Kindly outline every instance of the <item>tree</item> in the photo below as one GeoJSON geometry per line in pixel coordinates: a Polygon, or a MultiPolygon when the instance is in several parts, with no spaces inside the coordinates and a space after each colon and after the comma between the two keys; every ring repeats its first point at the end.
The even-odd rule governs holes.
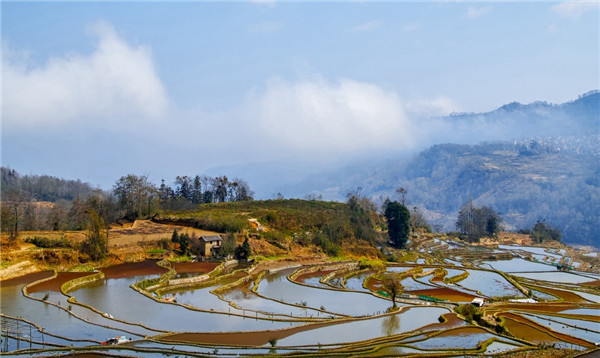
{"type": "Polygon", "coordinates": [[[403,205],[405,205],[406,201],[406,196],[408,192],[408,190],[403,187],[399,187],[396,191],[400,196],[400,203],[403,205]]]}
{"type": "Polygon", "coordinates": [[[235,238],[233,233],[229,233],[226,238],[222,239],[221,245],[218,249],[218,255],[222,257],[227,257],[234,254],[235,248],[235,238]]]}
{"type": "Polygon", "coordinates": [[[124,212],[124,216],[133,219],[141,218],[152,214],[156,208],[158,201],[158,190],[153,184],[149,182],[147,176],[138,176],[131,174],[119,178],[113,187],[114,194],[120,207],[124,212]]]}
{"type": "Polygon", "coordinates": [[[10,240],[14,240],[17,238],[21,219],[24,214],[24,210],[28,205],[30,201],[30,197],[29,193],[18,188],[15,188],[11,190],[7,190],[3,196],[2,205],[2,229],[8,231],[10,240]]]}
{"type": "Polygon", "coordinates": [[[546,224],[545,219],[541,221],[538,220],[531,231],[531,237],[536,243],[540,243],[551,240],[560,241],[562,236],[559,229],[548,224],[546,224]]]}
{"type": "Polygon", "coordinates": [[[254,192],[250,188],[247,182],[242,179],[236,178],[233,183],[234,191],[234,200],[239,202],[244,201],[253,201],[254,192]]]}
{"type": "Polygon", "coordinates": [[[191,180],[192,179],[187,176],[177,176],[175,182],[177,186],[176,193],[176,195],[184,198],[189,201],[193,201],[193,188],[191,180]]]}
{"type": "Polygon", "coordinates": [[[229,182],[227,176],[222,176],[224,177],[218,177],[214,178],[214,198],[216,202],[225,202],[227,198],[229,182]]]}
{"type": "Polygon", "coordinates": [[[200,176],[196,175],[194,178],[192,190],[192,201],[194,204],[198,204],[202,202],[202,185],[200,176]]]}
{"type": "Polygon", "coordinates": [[[493,209],[485,206],[478,208],[474,205],[473,201],[470,200],[462,206],[457,219],[456,226],[460,233],[470,242],[477,242],[483,236],[494,237],[500,231],[502,219],[493,209]]]}
{"type": "Polygon", "coordinates": [[[383,277],[381,281],[383,290],[389,294],[392,300],[394,310],[396,307],[396,297],[402,292],[403,288],[398,278],[395,274],[391,273],[386,273],[383,277]]]}
{"type": "Polygon", "coordinates": [[[175,228],[174,230],[171,238],[171,242],[179,246],[179,251],[181,255],[185,255],[188,251],[190,244],[190,240],[189,236],[185,233],[179,234],[175,228]]]}
{"type": "Polygon", "coordinates": [[[242,260],[247,261],[251,254],[250,244],[249,246],[248,238],[245,238],[245,239],[242,245],[238,245],[235,249],[234,251],[234,255],[235,259],[240,260],[242,260]]]}
{"type": "Polygon", "coordinates": [[[410,226],[413,231],[414,231],[419,228],[423,229],[427,232],[432,232],[431,226],[429,224],[417,206],[413,206],[413,211],[410,216],[410,226]]]}
{"type": "Polygon", "coordinates": [[[476,208],[472,200],[470,200],[460,208],[456,224],[457,229],[460,233],[466,237],[468,241],[474,241],[479,238],[476,226],[476,208]]]}
{"type": "Polygon", "coordinates": [[[388,227],[388,235],[393,246],[397,248],[403,248],[408,238],[410,230],[410,213],[406,207],[396,201],[387,203],[384,215],[386,219],[388,227]]]}
{"type": "Polygon", "coordinates": [[[108,239],[107,232],[105,229],[105,223],[101,216],[93,209],[89,209],[87,212],[88,216],[88,225],[87,238],[82,245],[82,251],[88,254],[92,260],[97,261],[105,258],[108,251],[108,239]]]}
{"type": "Polygon", "coordinates": [[[190,242],[190,238],[188,234],[184,233],[183,233],[179,235],[179,239],[178,241],[181,255],[187,255],[189,250],[190,242]]]}
{"type": "Polygon", "coordinates": [[[161,184],[158,190],[159,200],[160,200],[160,204],[164,206],[170,200],[175,196],[172,188],[166,185],[164,179],[161,179],[161,184]]]}
{"type": "Polygon", "coordinates": [[[85,229],[88,223],[88,219],[87,208],[86,204],[82,201],[76,198],[72,203],[67,215],[68,225],[69,230],[81,230],[85,229]]]}

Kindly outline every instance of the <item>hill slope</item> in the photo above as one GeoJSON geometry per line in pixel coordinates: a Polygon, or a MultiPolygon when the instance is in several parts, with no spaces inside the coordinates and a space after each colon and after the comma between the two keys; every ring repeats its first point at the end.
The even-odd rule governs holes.
{"type": "MultiPolygon", "coordinates": [[[[600,164],[597,145],[600,141],[598,136],[580,138],[551,138],[509,143],[480,144],[475,146],[451,144],[437,145],[420,153],[407,163],[390,161],[354,169],[354,175],[332,174],[326,177],[329,183],[340,188],[340,192],[361,186],[364,194],[376,198],[394,197],[396,188],[403,187],[408,190],[407,201],[409,206],[418,206],[425,212],[430,223],[446,230],[453,230],[458,209],[471,197],[477,205],[487,205],[500,212],[508,229],[531,228],[536,220],[544,219],[561,229],[565,242],[600,246],[599,218],[600,206],[600,164]]],[[[332,188],[322,187],[324,192],[332,188]]]]}

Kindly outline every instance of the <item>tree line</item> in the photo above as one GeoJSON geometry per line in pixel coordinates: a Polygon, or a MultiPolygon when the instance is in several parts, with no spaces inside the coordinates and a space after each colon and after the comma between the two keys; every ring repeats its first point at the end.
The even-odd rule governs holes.
{"type": "Polygon", "coordinates": [[[253,192],[245,181],[238,178],[231,180],[225,176],[210,177],[206,176],[176,176],[174,188],[167,185],[163,179],[159,187],[148,180],[148,176],[129,174],[118,179],[111,190],[107,191],[92,188],[89,184],[46,176],[21,176],[14,170],[2,167],[1,229],[9,234],[9,238],[16,238],[19,231],[52,230],[81,230],[89,228],[92,212],[96,213],[105,226],[122,218],[133,220],[151,216],[161,209],[187,209],[202,203],[213,203],[231,201],[253,201],[253,192]],[[44,192],[45,183],[50,183],[44,192]]]}

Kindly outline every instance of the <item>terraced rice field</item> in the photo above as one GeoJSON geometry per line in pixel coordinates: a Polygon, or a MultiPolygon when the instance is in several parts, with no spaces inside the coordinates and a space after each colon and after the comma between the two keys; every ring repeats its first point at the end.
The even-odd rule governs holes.
{"type": "MultiPolygon", "coordinates": [[[[269,270],[235,264],[203,263],[173,264],[153,261],[121,265],[86,274],[60,273],[40,273],[2,282],[2,353],[12,357],[48,356],[79,352],[148,357],[217,355],[224,356],[282,354],[314,356],[336,355],[371,356],[410,355],[427,357],[436,355],[457,356],[537,350],[542,345],[580,351],[593,350],[600,339],[600,293],[593,274],[558,272],[554,267],[521,258],[522,252],[544,255],[540,248],[504,247],[505,252],[514,252],[515,258],[503,261],[462,259],[469,249],[461,246],[461,254],[437,260],[423,250],[423,256],[410,263],[393,265],[383,269],[360,269],[355,262],[324,263],[311,266],[289,265],[269,270]],[[401,288],[394,310],[382,275],[396,275],[401,288]],[[474,316],[454,313],[457,307],[467,307],[475,297],[487,300],[474,316]],[[100,345],[108,338],[122,335],[129,337],[131,342],[113,346],[100,345]]],[[[430,245],[448,245],[436,238],[430,245]]],[[[548,256],[560,256],[560,252],[548,256]]]]}

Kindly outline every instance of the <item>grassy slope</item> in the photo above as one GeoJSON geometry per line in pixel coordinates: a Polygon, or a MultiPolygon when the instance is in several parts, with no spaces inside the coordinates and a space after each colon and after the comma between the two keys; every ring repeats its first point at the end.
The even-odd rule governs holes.
{"type": "Polygon", "coordinates": [[[292,199],[288,200],[275,200],[210,204],[199,205],[197,209],[189,211],[164,211],[154,218],[159,222],[169,222],[190,225],[198,228],[220,232],[238,232],[245,229],[252,231],[248,219],[255,218],[270,231],[259,235],[274,245],[285,248],[292,243],[298,243],[307,246],[314,243],[315,237],[320,236],[325,238],[334,244],[359,249],[360,246],[370,246],[366,241],[375,242],[380,239],[380,235],[376,232],[375,227],[380,227],[383,223],[382,218],[375,214],[351,210],[347,204],[335,202],[311,201],[292,199]]]}

